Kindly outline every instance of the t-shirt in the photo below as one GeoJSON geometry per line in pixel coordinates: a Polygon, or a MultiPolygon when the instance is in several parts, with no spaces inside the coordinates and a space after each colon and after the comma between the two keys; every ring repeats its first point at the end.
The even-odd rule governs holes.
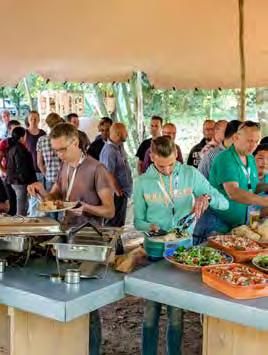
{"type": "MultiPolygon", "coordinates": [[[[112,191],[111,186],[106,168],[92,157],[87,156],[79,166],[78,166],[72,190],[71,191],[69,201],[79,201],[94,205],[100,205],[101,201],[98,195],[98,192],[105,188],[110,189],[112,196],[112,191]]],[[[61,192],[63,200],[65,200],[69,184],[73,174],[74,168],[70,166],[68,176],[67,178],[68,164],[66,163],[62,163],[59,173],[57,183],[61,192]]],[[[79,225],[89,220],[101,224],[103,218],[99,217],[86,215],[78,216],[67,210],[63,223],[68,226],[75,225],[79,225]]]]}
{"type": "Polygon", "coordinates": [[[101,151],[103,148],[105,144],[105,141],[100,137],[95,137],[97,138],[93,141],[88,149],[87,154],[93,157],[94,159],[99,160],[100,155],[101,151]]]}
{"type": "Polygon", "coordinates": [[[36,148],[38,139],[42,136],[46,135],[46,133],[44,130],[40,129],[38,134],[35,135],[31,134],[27,129],[26,132],[26,146],[27,148],[30,152],[32,156],[34,167],[36,172],[40,172],[40,171],[37,165],[37,153],[36,148]]]}
{"type": "Polygon", "coordinates": [[[2,181],[2,179],[0,179],[0,202],[3,203],[8,200],[8,198],[6,190],[2,181]]]}
{"type": "Polygon", "coordinates": [[[229,200],[229,209],[225,211],[214,211],[222,220],[232,228],[239,225],[245,224],[247,215],[247,209],[248,205],[240,203],[230,199],[222,185],[227,182],[237,182],[240,189],[255,192],[258,182],[258,173],[254,157],[251,155],[247,155],[247,166],[244,165],[235,149],[234,144],[230,148],[222,152],[213,160],[209,177],[210,183],[229,200]]]}
{"type": "Polygon", "coordinates": [[[206,140],[204,137],[199,143],[192,148],[189,154],[188,161],[187,159],[187,164],[193,166],[197,168],[199,164],[201,159],[200,154],[201,151],[206,144],[206,140]]]}
{"type": "Polygon", "coordinates": [[[143,162],[145,157],[146,151],[150,148],[151,144],[152,138],[151,138],[144,140],[140,145],[137,151],[136,156],[137,158],[138,156],[139,160],[143,162]]]}

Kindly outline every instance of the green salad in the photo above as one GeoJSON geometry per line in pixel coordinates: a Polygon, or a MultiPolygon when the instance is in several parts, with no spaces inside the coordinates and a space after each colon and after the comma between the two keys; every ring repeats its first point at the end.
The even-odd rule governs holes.
{"type": "Polygon", "coordinates": [[[195,266],[201,266],[217,264],[223,264],[228,262],[228,259],[218,250],[214,249],[210,247],[202,246],[194,246],[188,249],[182,246],[183,247],[178,247],[175,251],[173,255],[177,262],[183,264],[195,266]]]}
{"type": "Polygon", "coordinates": [[[263,268],[268,270],[268,255],[262,255],[264,256],[260,256],[256,257],[256,261],[257,265],[263,268]]]}

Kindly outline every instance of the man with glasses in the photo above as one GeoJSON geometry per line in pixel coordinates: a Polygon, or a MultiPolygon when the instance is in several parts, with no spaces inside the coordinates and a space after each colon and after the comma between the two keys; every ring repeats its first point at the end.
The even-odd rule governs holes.
{"type": "MultiPolygon", "coordinates": [[[[85,156],[79,145],[79,135],[77,130],[73,125],[66,123],[60,123],[53,128],[50,134],[51,146],[53,150],[61,160],[62,164],[56,181],[49,192],[45,190],[44,186],[39,182],[33,184],[28,187],[28,192],[32,195],[40,194],[45,199],[79,202],[80,207],[65,212],[63,224],[66,228],[73,226],[78,226],[88,221],[101,225],[103,218],[109,219],[113,217],[115,211],[111,186],[107,170],[104,166],[90,156],[85,156]]],[[[90,354],[96,355],[100,354],[101,336],[101,326],[98,311],[93,311],[90,317],[90,354]]]]}
{"type": "Polygon", "coordinates": [[[260,140],[260,126],[257,122],[247,121],[240,125],[237,132],[234,136],[234,144],[228,149],[219,154],[213,161],[209,177],[210,183],[229,200],[229,209],[225,211],[221,211],[210,209],[206,211],[197,224],[194,231],[194,235],[197,244],[213,232],[225,233],[229,231],[234,227],[245,224],[247,219],[248,205],[254,205],[268,207],[268,197],[260,196],[256,193],[260,192],[259,185],[258,172],[255,160],[252,154],[260,140]]]}

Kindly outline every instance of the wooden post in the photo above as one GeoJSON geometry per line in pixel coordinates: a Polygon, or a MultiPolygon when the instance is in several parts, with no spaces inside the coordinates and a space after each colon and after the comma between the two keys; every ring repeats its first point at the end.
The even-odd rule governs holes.
{"type": "Polygon", "coordinates": [[[240,120],[243,121],[245,120],[246,104],[246,68],[245,58],[244,37],[244,0],[238,0],[239,2],[239,42],[240,64],[240,120]]]}
{"type": "Polygon", "coordinates": [[[234,323],[207,316],[204,316],[203,327],[203,355],[249,355],[266,354],[268,347],[268,332],[258,330],[254,328],[244,326],[234,323]]]}
{"type": "Polygon", "coordinates": [[[141,143],[143,141],[144,137],[144,125],[143,106],[143,102],[142,83],[142,75],[141,71],[138,71],[137,74],[136,84],[136,88],[137,96],[136,94],[137,100],[137,107],[136,116],[138,135],[139,139],[139,143],[141,143]]]}

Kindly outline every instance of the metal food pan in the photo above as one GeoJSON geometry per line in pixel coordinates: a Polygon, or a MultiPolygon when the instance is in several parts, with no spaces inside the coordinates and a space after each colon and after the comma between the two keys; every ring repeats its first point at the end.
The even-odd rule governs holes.
{"type": "Polygon", "coordinates": [[[82,244],[74,244],[54,243],[53,246],[56,252],[56,257],[61,260],[63,259],[70,260],[92,261],[102,263],[106,263],[108,260],[111,253],[114,249],[114,243],[109,244],[101,242],[95,241],[91,241],[90,245],[82,244]]]}
{"type": "Polygon", "coordinates": [[[27,237],[15,236],[6,236],[0,238],[0,250],[5,250],[17,252],[22,252],[26,251],[29,247],[30,243],[29,239],[27,237]]]}

